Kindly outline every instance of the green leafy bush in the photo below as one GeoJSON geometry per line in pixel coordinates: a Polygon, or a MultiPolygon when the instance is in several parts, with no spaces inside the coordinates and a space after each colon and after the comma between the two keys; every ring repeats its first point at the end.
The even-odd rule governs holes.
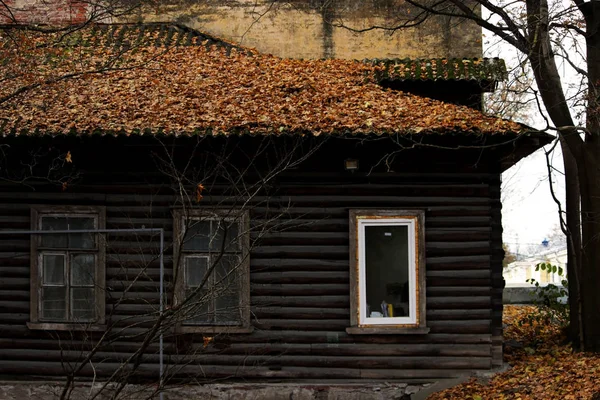
{"type": "Polygon", "coordinates": [[[536,280],[532,278],[527,280],[527,282],[533,284],[537,289],[531,294],[535,297],[533,302],[537,307],[537,312],[530,314],[529,318],[531,323],[535,320],[538,324],[549,323],[555,323],[564,328],[569,325],[569,307],[568,303],[561,300],[568,296],[568,281],[564,269],[550,263],[546,262],[544,263],[538,263],[535,270],[550,273],[557,274],[561,279],[561,287],[551,283],[543,286],[536,280]]]}

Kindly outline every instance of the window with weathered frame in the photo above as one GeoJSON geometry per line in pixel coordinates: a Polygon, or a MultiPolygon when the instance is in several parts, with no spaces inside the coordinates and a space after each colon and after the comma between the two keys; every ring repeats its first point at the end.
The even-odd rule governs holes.
{"type": "MultiPolygon", "coordinates": [[[[27,325],[32,329],[79,330],[93,330],[102,329],[105,321],[105,247],[103,237],[99,232],[79,233],[33,234],[31,238],[31,294],[30,321],[27,325]]],[[[101,207],[75,206],[39,206],[31,209],[31,229],[42,231],[96,230],[105,228],[105,209],[101,207]]]]}
{"type": "Polygon", "coordinates": [[[249,265],[249,224],[247,212],[228,210],[196,210],[175,210],[174,223],[175,238],[174,253],[176,262],[175,303],[181,307],[183,317],[178,329],[183,332],[250,332],[249,265]]]}
{"type": "Polygon", "coordinates": [[[346,332],[353,334],[423,334],[428,332],[425,315],[425,273],[424,212],[420,210],[366,210],[350,210],[350,248],[351,308],[351,325],[346,332]]]}

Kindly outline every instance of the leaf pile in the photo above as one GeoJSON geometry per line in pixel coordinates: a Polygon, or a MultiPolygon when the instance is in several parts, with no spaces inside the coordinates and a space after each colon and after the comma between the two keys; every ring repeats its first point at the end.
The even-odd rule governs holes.
{"type": "Polygon", "coordinates": [[[189,134],[200,133],[224,134],[235,133],[266,134],[395,134],[460,132],[474,134],[519,133],[524,129],[515,123],[487,116],[472,109],[382,88],[372,80],[376,66],[349,60],[295,60],[260,54],[246,49],[225,48],[214,45],[174,46],[131,46],[125,50],[101,45],[90,46],[64,35],[51,44],[40,44],[40,39],[28,37],[24,31],[17,39],[3,40],[0,76],[5,82],[0,89],[0,98],[13,95],[24,87],[28,89],[0,104],[0,130],[1,134],[37,132],[57,134],[69,132],[90,133],[96,132],[189,134]]]}
{"type": "Polygon", "coordinates": [[[518,342],[523,344],[522,348],[507,347],[505,351],[505,359],[511,366],[510,370],[494,376],[487,384],[473,379],[463,384],[429,396],[428,400],[452,400],[456,399],[479,400],[497,399],[502,400],[528,400],[532,399],[557,400],[597,400],[600,396],[600,355],[581,353],[575,353],[570,345],[564,343],[565,339],[559,326],[549,321],[543,323],[527,317],[532,313],[537,312],[534,306],[504,306],[504,322],[507,326],[504,333],[505,342],[518,342]]]}

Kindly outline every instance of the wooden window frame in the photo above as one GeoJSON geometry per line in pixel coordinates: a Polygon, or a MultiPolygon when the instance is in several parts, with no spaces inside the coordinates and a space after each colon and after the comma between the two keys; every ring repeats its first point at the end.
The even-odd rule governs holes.
{"type": "MultiPolygon", "coordinates": [[[[104,234],[96,233],[97,249],[80,249],[76,251],[96,255],[95,286],[95,302],[98,314],[96,320],[87,322],[65,321],[45,321],[40,318],[40,307],[42,280],[41,274],[42,266],[40,261],[43,254],[51,254],[53,250],[40,250],[43,235],[31,234],[30,246],[30,320],[27,324],[28,328],[34,330],[61,330],[84,331],[105,331],[105,297],[106,277],[106,254],[104,234]]],[[[105,229],[106,221],[106,209],[102,206],[63,206],[41,205],[31,208],[31,231],[41,230],[42,217],[49,216],[67,217],[72,216],[94,216],[97,220],[96,229],[105,229]]],[[[54,253],[69,254],[71,250],[59,249],[54,253]]]]}
{"type": "Polygon", "coordinates": [[[349,229],[350,247],[350,318],[351,326],[345,330],[350,334],[427,334],[430,329],[426,326],[425,265],[425,214],[424,210],[388,209],[356,209],[350,211],[350,224],[349,229]],[[362,243],[360,230],[364,222],[377,220],[398,221],[392,225],[406,225],[412,228],[412,236],[413,240],[409,239],[412,248],[409,268],[410,267],[416,283],[412,298],[416,299],[416,304],[413,310],[417,313],[409,321],[393,318],[397,320],[383,323],[380,318],[361,318],[361,314],[366,312],[361,304],[361,278],[364,274],[363,258],[364,250],[360,248],[362,243]]]}
{"type": "MultiPolygon", "coordinates": [[[[177,324],[176,331],[183,333],[200,333],[207,334],[230,333],[249,333],[253,331],[250,321],[250,260],[249,256],[250,237],[249,232],[250,228],[248,212],[229,209],[194,209],[190,210],[176,209],[172,211],[174,216],[174,245],[173,249],[175,275],[174,306],[185,297],[185,264],[180,256],[182,251],[182,243],[185,234],[184,229],[186,219],[206,220],[227,219],[235,219],[239,221],[240,231],[240,248],[241,263],[235,271],[238,275],[241,323],[237,325],[187,325],[182,322],[177,324]]],[[[191,256],[205,254],[202,252],[194,253],[185,251],[191,256]]]]}

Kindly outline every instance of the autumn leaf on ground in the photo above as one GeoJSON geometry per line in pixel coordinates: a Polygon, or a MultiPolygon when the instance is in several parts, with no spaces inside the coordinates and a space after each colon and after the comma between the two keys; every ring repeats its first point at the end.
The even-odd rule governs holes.
{"type": "Polygon", "coordinates": [[[563,400],[567,399],[588,400],[600,400],[600,355],[596,354],[575,352],[570,343],[566,342],[563,330],[555,321],[540,321],[529,317],[539,311],[533,306],[505,306],[503,311],[504,335],[505,343],[515,343],[519,346],[506,346],[504,352],[504,361],[511,366],[506,372],[497,374],[487,382],[473,378],[464,383],[449,389],[430,395],[427,400],[460,400],[464,399],[483,400],[563,400]]]}

